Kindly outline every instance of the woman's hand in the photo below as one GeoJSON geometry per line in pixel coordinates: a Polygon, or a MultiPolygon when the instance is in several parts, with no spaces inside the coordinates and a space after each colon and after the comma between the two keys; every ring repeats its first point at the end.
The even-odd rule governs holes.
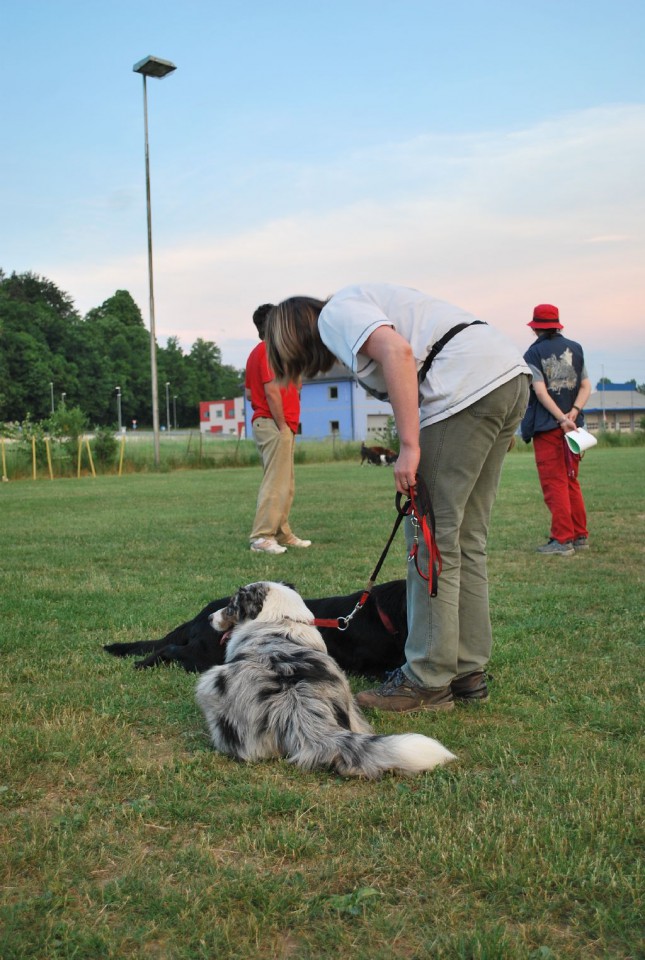
{"type": "Polygon", "coordinates": [[[372,332],[359,351],[374,360],[381,365],[393,411],[400,443],[400,452],[394,468],[395,485],[398,492],[405,493],[414,485],[420,459],[418,389],[416,365],[411,348],[407,341],[388,325],[382,325],[372,332]]]}
{"type": "Polygon", "coordinates": [[[403,494],[407,494],[410,488],[414,487],[420,459],[420,449],[418,445],[402,445],[400,449],[399,456],[394,466],[394,474],[396,487],[397,491],[403,494]]]}

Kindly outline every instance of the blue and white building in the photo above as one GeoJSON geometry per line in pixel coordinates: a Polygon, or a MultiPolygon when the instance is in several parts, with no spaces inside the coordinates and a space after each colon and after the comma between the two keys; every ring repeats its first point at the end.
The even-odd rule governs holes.
{"type": "MultiPolygon", "coordinates": [[[[303,382],[301,394],[301,419],[298,435],[304,439],[322,439],[334,437],[346,441],[363,441],[367,443],[378,443],[381,432],[386,429],[389,420],[392,416],[391,404],[370,397],[343,365],[336,364],[329,372],[303,382]]],[[[250,404],[245,400],[245,424],[247,437],[252,437],[251,420],[252,412],[250,404]]]]}

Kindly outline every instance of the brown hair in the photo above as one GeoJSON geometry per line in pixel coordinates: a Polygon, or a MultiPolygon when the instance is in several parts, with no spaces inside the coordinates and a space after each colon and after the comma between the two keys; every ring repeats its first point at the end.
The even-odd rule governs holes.
{"type": "Polygon", "coordinates": [[[337,359],[324,344],[318,331],[318,318],[327,301],[320,300],[313,298],[301,296],[287,299],[273,308],[267,319],[265,338],[268,363],[278,382],[296,382],[303,377],[312,377],[319,373],[328,371],[337,359]]]}
{"type": "Polygon", "coordinates": [[[267,303],[258,307],[253,314],[253,321],[257,329],[259,338],[263,340],[264,338],[266,322],[268,315],[275,305],[267,303]]]}

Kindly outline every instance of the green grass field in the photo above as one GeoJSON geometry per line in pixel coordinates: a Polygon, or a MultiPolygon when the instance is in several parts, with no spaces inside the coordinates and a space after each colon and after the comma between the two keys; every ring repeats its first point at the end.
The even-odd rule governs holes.
{"type": "MultiPolygon", "coordinates": [[[[194,698],[195,678],[173,668],[141,672],[101,651],[103,643],[156,637],[197,612],[205,602],[253,579],[288,579],[308,597],[360,589],[372,571],[395,520],[392,471],[359,467],[357,461],[299,465],[293,529],[315,541],[310,550],[273,557],[249,554],[247,538],[260,476],[259,467],[4,483],[0,488],[2,763],[0,782],[1,863],[0,956],[5,960],[65,958],[241,958],[327,958],[479,960],[553,960],[645,957],[642,929],[642,639],[645,448],[594,449],[580,471],[590,516],[592,549],[571,559],[539,557],[533,548],[546,539],[549,527],[531,455],[508,455],[490,539],[491,599],[496,640],[490,702],[444,715],[371,716],[379,732],[415,730],[438,738],[459,756],[458,763],[419,778],[348,782],[326,774],[302,774],[283,761],[244,766],[212,752],[194,698]]],[[[406,561],[400,532],[381,573],[381,581],[403,575],[406,561]]]]}

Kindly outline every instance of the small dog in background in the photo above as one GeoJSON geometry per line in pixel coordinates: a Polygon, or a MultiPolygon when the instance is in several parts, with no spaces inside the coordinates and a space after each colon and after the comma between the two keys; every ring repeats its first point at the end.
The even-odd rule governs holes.
{"type": "Polygon", "coordinates": [[[394,451],[388,448],[381,446],[371,446],[369,447],[362,443],[361,448],[361,467],[365,463],[377,465],[393,464],[398,459],[398,454],[394,451]]]}
{"type": "Polygon", "coordinates": [[[347,777],[377,778],[387,771],[411,774],[433,769],[456,758],[439,742],[419,734],[375,736],[353,699],[346,676],[328,653],[308,607],[292,586],[263,580],[240,588],[225,608],[210,615],[214,630],[224,631],[227,643],[225,661],[202,674],[196,686],[196,699],[205,715],[215,749],[239,760],[252,761],[283,757],[304,770],[327,769],[347,777]]]}

